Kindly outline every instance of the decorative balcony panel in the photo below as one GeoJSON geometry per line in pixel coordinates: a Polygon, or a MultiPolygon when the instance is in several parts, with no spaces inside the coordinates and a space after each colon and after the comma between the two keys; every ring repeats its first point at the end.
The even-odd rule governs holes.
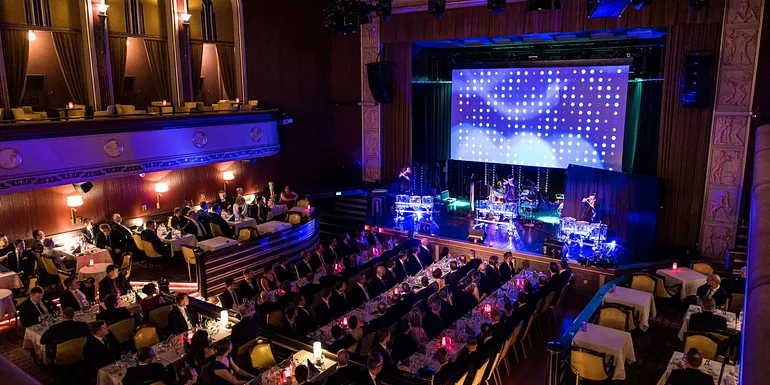
{"type": "Polygon", "coordinates": [[[223,115],[192,115],[150,118],[101,119],[39,124],[0,125],[0,193],[22,191],[58,185],[118,177],[133,174],[191,167],[228,161],[258,158],[279,153],[278,122],[274,113],[238,113],[223,115]]]}

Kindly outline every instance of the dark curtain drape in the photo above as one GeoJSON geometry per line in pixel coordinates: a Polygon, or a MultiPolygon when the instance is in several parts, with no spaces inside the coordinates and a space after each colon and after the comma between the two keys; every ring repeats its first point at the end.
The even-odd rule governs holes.
{"type": "Polygon", "coordinates": [[[235,68],[235,58],[234,47],[230,45],[217,44],[217,54],[219,63],[221,80],[228,97],[231,101],[235,99],[237,93],[236,89],[235,68]]]}
{"type": "Polygon", "coordinates": [[[396,179],[403,166],[411,164],[412,150],[412,122],[411,95],[412,91],[411,76],[412,43],[393,43],[382,45],[382,60],[392,62],[394,88],[393,103],[382,104],[382,180],[396,179]]]}
{"type": "Polygon", "coordinates": [[[567,170],[567,177],[564,208],[563,213],[564,217],[580,218],[582,211],[582,199],[596,191],[599,205],[597,212],[597,220],[607,224],[609,241],[616,240],[621,246],[647,250],[655,248],[657,208],[658,204],[658,180],[654,177],[624,173],[574,165],[570,165],[567,170]]]}
{"type": "Polygon", "coordinates": [[[628,92],[629,93],[624,138],[623,161],[623,171],[632,173],[655,176],[657,171],[657,152],[660,123],[661,98],[663,89],[661,81],[652,81],[650,82],[630,82],[628,92]]]}
{"type": "Polygon", "coordinates": [[[193,91],[193,101],[203,101],[203,99],[200,95],[200,80],[202,68],[203,43],[194,42],[190,44],[191,54],[191,75],[193,91]]]}
{"type": "Polygon", "coordinates": [[[150,67],[155,83],[159,98],[162,100],[167,100],[171,98],[168,55],[167,51],[166,42],[162,40],[158,40],[144,39],[145,46],[150,67]]]}
{"type": "Polygon", "coordinates": [[[55,50],[63,76],[73,102],[77,104],[86,104],[87,100],[86,84],[81,57],[82,53],[79,35],[67,32],[61,32],[53,31],[52,36],[55,50]]]}
{"type": "Polygon", "coordinates": [[[451,138],[451,113],[452,83],[413,83],[412,88],[413,97],[412,134],[413,162],[419,162],[431,164],[448,160],[450,156],[451,138]]]}
{"type": "Polygon", "coordinates": [[[112,76],[112,83],[114,95],[114,103],[119,104],[122,91],[125,74],[127,55],[127,37],[119,37],[109,36],[110,58],[110,65],[112,76]]]}
{"type": "Polygon", "coordinates": [[[8,87],[8,93],[11,107],[18,107],[21,102],[26,82],[27,70],[29,55],[29,48],[28,31],[24,30],[19,30],[1,29],[0,34],[2,38],[3,48],[4,62],[8,87]]]}

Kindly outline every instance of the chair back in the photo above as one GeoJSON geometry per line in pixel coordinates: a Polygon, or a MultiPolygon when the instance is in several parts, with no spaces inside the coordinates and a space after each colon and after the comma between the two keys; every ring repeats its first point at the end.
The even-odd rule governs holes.
{"type": "Polygon", "coordinates": [[[372,347],[376,334],[376,332],[372,332],[367,335],[360,341],[359,346],[359,354],[363,356],[367,356],[371,351],[372,347]]]}
{"type": "Polygon", "coordinates": [[[543,298],[541,298],[536,304],[533,312],[532,317],[537,318],[540,314],[544,308],[543,304],[545,299],[543,298]]]}
{"type": "Polygon", "coordinates": [[[277,310],[270,312],[267,316],[267,323],[275,326],[280,327],[283,320],[283,316],[284,312],[281,310],[277,310]]]}
{"type": "Polygon", "coordinates": [[[549,310],[553,302],[553,298],[555,297],[555,292],[550,292],[546,297],[542,307],[540,310],[541,313],[549,310]]]}
{"type": "Polygon", "coordinates": [[[524,334],[522,335],[522,339],[527,336],[528,336],[534,322],[537,317],[536,314],[533,314],[529,319],[527,322],[526,326],[524,329],[524,334]]]}
{"type": "Polygon", "coordinates": [[[172,227],[172,220],[173,216],[168,216],[167,222],[167,226],[170,230],[172,227]]]}
{"type": "Polygon", "coordinates": [[[123,256],[122,264],[119,270],[127,279],[130,277],[132,268],[132,256],[129,254],[127,254],[123,256]]]}
{"type": "Polygon", "coordinates": [[[148,317],[149,319],[149,323],[157,327],[162,329],[168,327],[168,317],[173,307],[173,304],[166,304],[168,305],[163,305],[150,310],[148,317]]]}
{"type": "Polygon", "coordinates": [[[132,317],[109,325],[109,330],[113,333],[120,344],[123,344],[129,341],[134,337],[135,331],[135,321],[132,317]]]}
{"type": "Polygon", "coordinates": [[[144,248],[145,255],[149,258],[160,258],[163,256],[162,255],[156,252],[151,243],[145,240],[141,240],[144,248]]]}
{"type": "Polygon", "coordinates": [[[187,264],[196,264],[196,256],[194,250],[195,249],[190,246],[186,245],[183,244],[181,247],[183,256],[187,264]]]}
{"type": "Polygon", "coordinates": [[[630,288],[636,290],[647,292],[653,294],[655,293],[656,281],[653,277],[648,274],[644,273],[639,273],[632,276],[630,288]]]}
{"type": "Polygon", "coordinates": [[[52,275],[50,276],[57,277],[58,275],[58,269],[54,263],[52,259],[41,256],[42,264],[47,274],[52,275]]]}
{"type": "Polygon", "coordinates": [[[209,223],[210,228],[212,236],[215,237],[225,237],[225,235],[218,224],[213,223],[209,223]]]}
{"type": "Polygon", "coordinates": [[[268,342],[263,344],[258,344],[253,347],[250,352],[250,356],[251,362],[253,368],[258,369],[264,370],[276,365],[277,363],[274,357],[271,346],[268,342]]]}
{"type": "Polygon", "coordinates": [[[729,311],[737,314],[743,310],[744,303],[744,299],[745,295],[741,293],[732,293],[729,304],[729,311]]]}
{"type": "Polygon", "coordinates": [[[618,330],[627,331],[633,330],[635,325],[634,324],[633,316],[634,312],[630,307],[612,303],[608,303],[601,306],[599,309],[597,324],[606,327],[618,330]]]}
{"type": "Polygon", "coordinates": [[[681,290],[682,286],[681,284],[669,286],[666,286],[665,280],[662,276],[654,276],[656,282],[654,296],[660,298],[668,299],[671,298],[675,298],[681,290]]]}
{"type": "Polygon", "coordinates": [[[690,348],[697,348],[701,353],[704,358],[712,360],[716,359],[718,355],[718,351],[720,340],[708,333],[702,332],[689,332],[684,334],[684,352],[688,352],[690,348]]]}
{"type": "Polygon", "coordinates": [[[132,237],[138,249],[144,252],[145,252],[145,250],[143,242],[140,235],[138,234],[133,234],[132,237]]]}
{"type": "Polygon", "coordinates": [[[463,385],[465,384],[468,373],[468,371],[465,371],[465,372],[458,380],[454,385],[463,385]]]}
{"type": "Polygon", "coordinates": [[[561,304],[564,303],[564,299],[566,296],[569,291],[570,293],[571,287],[571,283],[567,283],[562,289],[556,303],[552,308],[561,310],[564,305],[561,304]]]}
{"type": "MultiPolygon", "coordinates": [[[[412,309],[421,309],[424,299],[421,299],[414,303],[414,306],[413,304],[412,309]]],[[[451,300],[450,303],[451,305],[451,300]]]]}
{"type": "Polygon", "coordinates": [[[248,227],[244,227],[239,230],[238,241],[239,242],[247,242],[251,240],[251,235],[252,233],[250,228],[248,227]]]}
{"type": "MultiPolygon", "coordinates": [[[[524,328],[524,322],[522,319],[517,325],[514,329],[514,330],[511,334],[508,341],[510,346],[511,345],[515,344],[518,339],[521,332],[524,328]]],[[[506,355],[503,356],[507,356],[507,353],[506,355]]]]}
{"type": "Polygon", "coordinates": [[[80,362],[84,360],[83,349],[86,343],[87,339],[85,336],[80,338],[73,339],[56,344],[56,355],[54,361],[54,365],[67,366],[80,362]]]}
{"type": "Polygon", "coordinates": [[[151,347],[159,343],[159,339],[156,327],[145,327],[138,329],[134,336],[134,343],[136,349],[140,349],[144,347],[151,347]]]}
{"type": "Polygon", "coordinates": [[[202,365],[201,366],[201,371],[200,369],[198,384],[201,385],[210,385],[211,383],[211,376],[212,372],[211,367],[212,363],[209,361],[202,365]]]}
{"type": "Polygon", "coordinates": [[[309,205],[309,200],[304,198],[303,199],[299,199],[296,203],[296,207],[300,207],[304,209],[306,209],[309,205]]]}
{"type": "Polygon", "coordinates": [[[291,212],[293,213],[289,213],[288,218],[288,220],[287,220],[289,224],[296,225],[300,223],[302,218],[301,214],[300,214],[296,212],[291,212]]]}
{"type": "Polygon", "coordinates": [[[714,273],[714,271],[713,267],[709,264],[705,262],[693,262],[691,266],[692,270],[704,275],[710,275],[714,273]]]}
{"type": "Polygon", "coordinates": [[[487,384],[491,383],[493,374],[502,360],[502,347],[498,350],[493,359],[484,377],[484,379],[487,384]]]}
{"type": "Polygon", "coordinates": [[[478,367],[471,385],[478,385],[482,383],[484,374],[485,374],[486,370],[490,363],[490,359],[487,359],[483,364],[478,367]]]}
{"type": "Polygon", "coordinates": [[[62,286],[65,291],[68,289],[64,283],[64,282],[66,279],[71,277],[73,276],[62,271],[57,269],[57,273],[60,280],[62,286]]]}
{"type": "Polygon", "coordinates": [[[612,375],[612,371],[608,370],[605,353],[600,353],[585,349],[574,347],[571,348],[571,365],[573,371],[579,379],[585,379],[591,381],[605,381],[610,379],[612,375]]]}
{"type": "Polygon", "coordinates": [[[244,368],[249,368],[251,365],[250,353],[252,348],[256,345],[259,338],[255,338],[239,346],[236,352],[235,357],[236,363],[239,367],[244,368]]]}

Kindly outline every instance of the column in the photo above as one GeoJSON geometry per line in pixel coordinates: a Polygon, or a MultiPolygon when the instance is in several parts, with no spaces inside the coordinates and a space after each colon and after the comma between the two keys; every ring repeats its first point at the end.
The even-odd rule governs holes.
{"type": "Polygon", "coordinates": [[[236,64],[235,62],[236,84],[236,88],[241,100],[245,102],[248,101],[246,65],[245,52],[244,26],[243,13],[243,7],[242,0],[232,0],[233,9],[234,37],[236,64]]]}
{"type": "Polygon", "coordinates": [[[79,3],[80,7],[82,36],[83,42],[83,70],[85,71],[86,87],[88,99],[87,104],[93,106],[95,111],[105,109],[108,105],[113,104],[113,94],[111,69],[109,63],[109,52],[107,18],[109,9],[106,9],[102,15],[96,7],[102,3],[93,3],[89,0],[81,0],[79,3]]]}
{"type": "Polygon", "coordinates": [[[708,166],[701,219],[700,242],[700,252],[703,257],[715,261],[723,261],[726,249],[734,247],[738,224],[741,191],[748,147],[748,141],[754,93],[760,35],[764,6],[764,0],[728,0],[726,5],[718,67],[718,73],[711,132],[708,166]]]}
{"type": "Polygon", "coordinates": [[[362,149],[363,181],[373,182],[381,179],[382,160],[381,155],[381,106],[375,102],[369,87],[366,64],[377,61],[380,51],[379,24],[379,18],[373,17],[371,23],[361,26],[361,68],[362,80],[361,85],[362,105],[362,149]]]}
{"type": "MultiPolygon", "coordinates": [[[[186,7],[178,7],[178,0],[166,0],[165,8],[166,12],[167,43],[169,66],[169,73],[171,81],[171,101],[174,106],[180,106],[184,103],[183,84],[183,69],[182,71],[183,62],[180,51],[180,35],[185,32],[185,27],[182,22],[180,14],[185,13],[186,7]]],[[[184,0],[181,4],[184,5],[184,0]]],[[[189,65],[189,58],[187,62],[189,65]]]]}

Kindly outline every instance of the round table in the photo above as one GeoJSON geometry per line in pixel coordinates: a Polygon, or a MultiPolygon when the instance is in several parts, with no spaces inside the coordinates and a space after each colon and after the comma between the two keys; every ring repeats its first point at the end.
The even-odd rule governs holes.
{"type": "Polygon", "coordinates": [[[7,314],[10,318],[15,317],[16,313],[15,305],[14,304],[13,295],[11,291],[7,289],[0,289],[0,318],[2,318],[7,314]]]}
{"type": "Polygon", "coordinates": [[[92,266],[88,266],[84,267],[78,271],[78,280],[84,280],[90,277],[94,279],[97,284],[105,277],[107,277],[106,268],[112,264],[109,263],[97,263],[92,266]]]}

